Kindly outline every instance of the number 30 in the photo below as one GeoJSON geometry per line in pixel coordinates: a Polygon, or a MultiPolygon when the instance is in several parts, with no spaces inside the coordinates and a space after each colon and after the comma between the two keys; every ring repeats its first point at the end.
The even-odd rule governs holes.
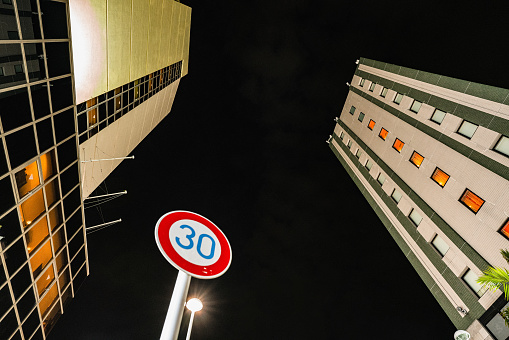
{"type": "MultiPolygon", "coordinates": [[[[197,247],[197,251],[199,255],[205,259],[212,259],[214,255],[215,249],[215,240],[209,235],[205,234],[201,234],[198,238],[197,247]],[[211,247],[209,255],[203,254],[201,250],[202,246],[203,238],[207,237],[211,242],[211,247]]],[[[196,235],[195,230],[191,226],[187,225],[181,225],[180,228],[183,229],[189,229],[191,233],[185,236],[189,243],[185,245],[181,242],[179,237],[175,238],[176,242],[181,248],[186,249],[192,249],[194,245],[193,239],[196,235]]]]}

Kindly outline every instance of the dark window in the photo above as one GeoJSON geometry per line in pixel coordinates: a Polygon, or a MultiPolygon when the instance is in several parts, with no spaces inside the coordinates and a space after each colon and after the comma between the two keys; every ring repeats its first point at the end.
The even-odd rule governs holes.
{"type": "Polygon", "coordinates": [[[4,76],[5,75],[4,71],[4,68],[2,67],[0,67],[0,76],[4,76]]]}
{"type": "Polygon", "coordinates": [[[56,142],[58,143],[75,133],[74,118],[74,111],[72,107],[66,111],[60,113],[53,117],[54,121],[56,138],[56,142]]]}
{"type": "Polygon", "coordinates": [[[66,227],[67,235],[70,237],[75,234],[78,229],[82,226],[82,215],[80,211],[77,211],[66,223],[66,227]]]}
{"type": "Polygon", "coordinates": [[[11,279],[12,287],[14,294],[16,300],[24,293],[31,284],[32,282],[30,274],[30,271],[28,267],[28,264],[25,264],[23,268],[11,279]]]}
{"type": "Polygon", "coordinates": [[[34,110],[34,114],[36,119],[44,117],[50,114],[49,101],[47,86],[47,84],[40,84],[29,87],[31,91],[32,97],[32,101],[34,110]]]}
{"type": "Polygon", "coordinates": [[[0,214],[2,214],[8,210],[10,208],[15,205],[14,195],[13,192],[11,182],[9,176],[8,176],[1,180],[0,181],[0,214]]]}
{"type": "Polygon", "coordinates": [[[79,207],[81,202],[80,197],[80,193],[79,188],[75,188],[64,200],[64,208],[65,218],[67,218],[79,207]]]}
{"type": "Polygon", "coordinates": [[[28,123],[32,120],[27,88],[23,88],[6,92],[0,94],[1,105],[0,114],[4,131],[8,131],[28,123]]]}
{"type": "MultiPolygon", "coordinates": [[[[21,228],[16,208],[12,211],[1,219],[0,220],[0,236],[3,237],[1,241],[3,245],[3,248],[5,248],[11,244],[17,237],[21,235],[21,228]]],[[[7,193],[2,189],[2,196],[7,193]]]]}
{"type": "MultiPolygon", "coordinates": [[[[67,42],[45,43],[46,48],[47,60],[49,77],[54,77],[71,73],[70,66],[69,50],[69,46],[67,42]]],[[[45,13],[43,17],[47,14],[45,13]]]]}
{"type": "Polygon", "coordinates": [[[51,81],[51,85],[50,88],[53,112],[55,112],[72,105],[73,103],[72,83],[70,76],[62,79],[51,81]]]}
{"type": "Polygon", "coordinates": [[[41,152],[41,153],[54,146],[53,135],[53,129],[51,121],[51,117],[50,119],[49,117],[44,120],[36,124],[38,140],[39,142],[39,148],[41,152]]]}
{"type": "Polygon", "coordinates": [[[4,175],[8,170],[7,161],[5,157],[5,154],[2,140],[0,138],[0,176],[4,175]]]}
{"type": "Polygon", "coordinates": [[[83,228],[79,229],[79,230],[74,237],[72,235],[68,235],[68,238],[73,237],[71,241],[69,241],[69,247],[68,245],[69,252],[69,256],[72,258],[76,252],[77,253],[79,249],[83,246],[84,242],[83,232],[83,228]]]}
{"type": "Polygon", "coordinates": [[[60,169],[61,170],[68,166],[70,164],[77,159],[76,141],[75,138],[72,138],[57,147],[58,153],[58,161],[60,169]]]}
{"type": "Polygon", "coordinates": [[[10,160],[12,168],[15,168],[37,155],[37,151],[35,143],[35,138],[33,128],[33,126],[28,126],[28,127],[9,135],[5,137],[10,160]]]}
{"type": "Polygon", "coordinates": [[[362,111],[359,115],[358,119],[361,123],[362,122],[365,116],[365,115],[362,111]]]}
{"type": "Polygon", "coordinates": [[[349,113],[353,115],[355,112],[356,109],[353,105],[350,109],[349,113]]]}
{"type": "Polygon", "coordinates": [[[43,49],[42,43],[31,43],[27,44],[24,44],[24,47],[27,60],[27,70],[29,77],[30,82],[41,80],[47,78],[46,72],[45,61],[45,57],[43,49]]]}
{"type": "MultiPolygon", "coordinates": [[[[71,267],[72,275],[74,276],[78,272],[80,268],[85,262],[85,250],[83,247],[72,261],[71,263],[71,267]]],[[[72,256],[70,253],[70,257],[72,258],[72,256]]]]}
{"type": "Polygon", "coordinates": [[[17,327],[18,325],[16,317],[14,307],[0,322],[0,339],[9,339],[17,327]]]}
{"type": "Polygon", "coordinates": [[[41,11],[45,15],[42,15],[43,26],[43,30],[45,39],[64,39],[68,38],[67,21],[66,7],[66,3],[63,3],[51,1],[40,1],[40,5],[41,11]]]}
{"type": "Polygon", "coordinates": [[[8,285],[5,285],[4,287],[0,289],[0,315],[4,315],[7,311],[13,304],[8,285]]]}
{"type": "Polygon", "coordinates": [[[26,252],[23,241],[23,238],[21,238],[13,244],[5,253],[5,259],[7,266],[9,274],[12,275],[20,267],[27,261],[26,252]]]}
{"type": "Polygon", "coordinates": [[[10,40],[19,40],[19,35],[17,31],[7,31],[9,41],[10,40]]]}
{"type": "Polygon", "coordinates": [[[79,181],[78,168],[78,163],[73,164],[73,165],[60,175],[61,181],[61,186],[63,195],[65,195],[73,188],[77,185],[79,181]]]}
{"type": "Polygon", "coordinates": [[[40,322],[37,310],[34,310],[23,324],[22,328],[25,336],[25,339],[27,339],[34,333],[35,329],[39,326],[40,322]]]}
{"type": "Polygon", "coordinates": [[[81,286],[84,281],[86,277],[86,269],[84,266],[75,278],[74,277],[73,283],[74,291],[76,292],[80,286],[81,286]]]}

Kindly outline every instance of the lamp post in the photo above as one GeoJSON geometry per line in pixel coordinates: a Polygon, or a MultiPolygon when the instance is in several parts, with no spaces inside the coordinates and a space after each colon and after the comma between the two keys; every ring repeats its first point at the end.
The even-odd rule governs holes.
{"type": "Polygon", "coordinates": [[[202,303],[199,299],[195,298],[189,300],[186,304],[186,306],[192,313],[191,315],[187,333],[186,340],[190,340],[191,331],[195,312],[199,311],[203,308],[203,304],[202,303]]]}

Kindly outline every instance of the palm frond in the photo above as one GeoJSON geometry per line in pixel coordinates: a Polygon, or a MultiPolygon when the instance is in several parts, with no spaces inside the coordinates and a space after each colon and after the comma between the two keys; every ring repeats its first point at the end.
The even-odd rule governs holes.
{"type": "Polygon", "coordinates": [[[482,273],[484,274],[478,278],[477,283],[481,284],[483,287],[487,287],[490,290],[495,290],[499,288],[502,288],[504,292],[506,300],[509,300],[509,271],[504,268],[496,267],[490,267],[482,273]]]}
{"type": "Polygon", "coordinates": [[[509,265],[509,250],[505,249],[501,249],[500,252],[502,256],[506,261],[509,265]]]}

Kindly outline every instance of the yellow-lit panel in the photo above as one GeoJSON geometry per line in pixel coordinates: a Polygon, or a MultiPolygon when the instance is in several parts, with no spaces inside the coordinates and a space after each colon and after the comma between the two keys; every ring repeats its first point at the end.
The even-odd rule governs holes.
{"type": "Polygon", "coordinates": [[[179,5],[180,9],[177,40],[176,49],[175,62],[182,60],[183,40],[184,36],[185,22],[185,8],[183,5],[179,5]]]}
{"type": "Polygon", "coordinates": [[[43,294],[48,287],[53,281],[55,277],[53,265],[50,265],[41,276],[37,281],[36,285],[39,297],[43,294]]]}
{"type": "Polygon", "coordinates": [[[52,258],[52,254],[51,245],[49,241],[49,240],[30,258],[30,263],[32,270],[34,276],[37,276],[52,258]]]}
{"type": "Polygon", "coordinates": [[[159,57],[159,64],[162,68],[170,65],[170,58],[169,54],[170,46],[171,31],[172,17],[172,13],[174,1],[162,1],[162,14],[161,37],[159,57]]]}
{"type": "Polygon", "coordinates": [[[39,172],[38,169],[37,162],[34,162],[19,171],[15,175],[16,182],[18,189],[20,199],[23,197],[40,184],[39,172]]]}
{"type": "Polygon", "coordinates": [[[177,58],[178,40],[178,34],[180,17],[180,13],[181,5],[177,3],[174,3],[174,8],[172,14],[172,22],[170,46],[170,61],[169,65],[175,63],[177,58]]]}
{"type": "Polygon", "coordinates": [[[186,7],[186,14],[184,42],[183,53],[183,62],[182,77],[186,75],[187,75],[188,71],[189,57],[190,37],[191,19],[191,14],[192,10],[190,7],[186,7]]]}
{"type": "Polygon", "coordinates": [[[45,212],[45,207],[42,188],[40,189],[21,204],[20,209],[21,214],[22,222],[24,226],[28,226],[43,213],[45,212]]]}
{"type": "MultiPolygon", "coordinates": [[[[39,302],[39,306],[41,313],[41,314],[44,318],[49,310],[48,310],[50,306],[52,306],[55,301],[58,297],[58,291],[57,286],[58,285],[54,284],[53,285],[49,290],[42,300],[39,302]]],[[[60,307],[56,307],[54,308],[58,308],[60,307]]]]}
{"type": "Polygon", "coordinates": [[[108,0],[107,5],[107,32],[108,38],[107,42],[108,52],[108,90],[111,90],[129,82],[130,66],[131,40],[131,1],[123,0],[108,0]]]}
{"type": "Polygon", "coordinates": [[[56,165],[55,161],[54,150],[51,151],[41,156],[40,160],[43,178],[43,180],[47,180],[47,179],[55,174],[56,174],[56,165]]]}
{"type": "Polygon", "coordinates": [[[150,0],[150,16],[149,20],[150,24],[149,29],[148,44],[147,67],[147,73],[155,72],[163,67],[159,65],[159,51],[161,37],[162,13],[162,0],[150,0]]]}
{"type": "Polygon", "coordinates": [[[41,220],[31,227],[31,228],[25,236],[27,245],[27,249],[30,255],[36,247],[49,235],[48,225],[46,217],[43,217],[41,220]]]}
{"type": "Polygon", "coordinates": [[[106,32],[106,0],[77,0],[69,2],[70,10],[74,72],[75,83],[76,87],[76,102],[79,103],[87,100],[107,91],[107,55],[106,32]]]}
{"type": "Polygon", "coordinates": [[[130,81],[143,77],[147,74],[147,60],[148,42],[149,20],[150,8],[146,0],[132,0],[131,34],[131,67],[130,81]]]}

